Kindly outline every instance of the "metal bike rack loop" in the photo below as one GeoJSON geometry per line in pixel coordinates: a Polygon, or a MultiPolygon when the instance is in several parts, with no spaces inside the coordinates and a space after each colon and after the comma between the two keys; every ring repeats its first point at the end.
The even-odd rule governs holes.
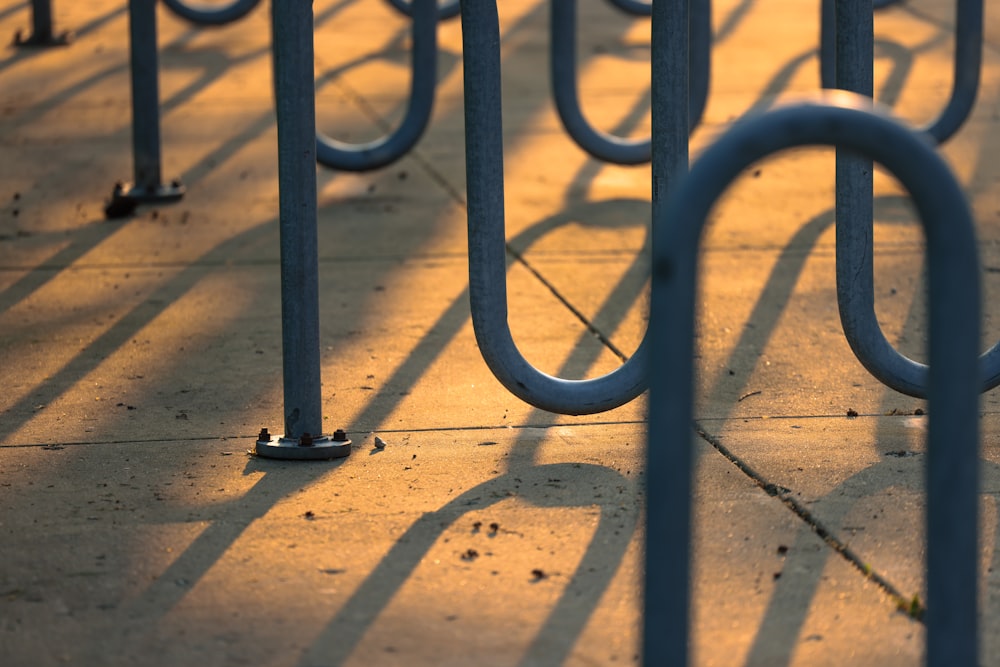
{"type": "Polygon", "coordinates": [[[13,44],[19,47],[36,47],[67,46],[72,40],[72,31],[63,31],[57,34],[54,31],[53,23],[52,4],[51,0],[31,0],[31,12],[32,20],[31,35],[24,36],[20,29],[15,33],[13,44]]]}
{"type": "Polygon", "coordinates": [[[788,148],[811,145],[832,145],[863,154],[887,167],[911,194],[926,233],[929,274],[929,420],[925,480],[927,491],[926,528],[927,611],[926,664],[932,667],[978,664],[977,602],[979,558],[977,540],[978,490],[978,348],[980,327],[978,257],[971,212],[960,187],[945,163],[921,136],[873,108],[870,99],[842,92],[829,94],[827,103],[801,104],[740,121],[701,156],[671,194],[668,204],[659,214],[661,228],[654,240],[653,278],[650,328],[652,332],[648,464],[647,517],[643,661],[649,666],[688,664],[692,474],[693,453],[691,442],[696,277],[700,236],[711,208],[735,177],[757,160],[788,148]]]}
{"type": "Polygon", "coordinates": [[[176,15],[195,24],[209,26],[220,26],[234,22],[244,17],[258,5],[261,0],[231,0],[228,4],[212,3],[188,2],[184,0],[162,0],[163,4],[176,15]]]}
{"type": "MultiPolygon", "coordinates": [[[[838,303],[845,336],[859,361],[876,378],[891,388],[904,394],[921,398],[926,396],[928,384],[928,367],[903,356],[888,342],[877,320],[874,303],[873,232],[873,166],[870,158],[838,150],[836,160],[836,274],[838,303]]],[[[837,87],[871,97],[873,90],[872,56],[873,40],[871,12],[866,10],[871,0],[838,0],[836,8],[837,62],[837,87]]],[[[983,354],[979,373],[981,390],[986,391],[1000,384],[1000,342],[983,354]]]]}
{"type": "MultiPolygon", "coordinates": [[[[650,138],[628,139],[606,133],[592,126],[584,116],[579,98],[576,44],[577,22],[577,0],[551,0],[550,29],[550,76],[554,102],[563,127],[579,146],[593,157],[606,162],[628,165],[648,163],[651,158],[650,138]]],[[[690,5],[689,40],[691,46],[690,67],[689,124],[692,131],[700,122],[706,105],[709,87],[711,51],[711,0],[692,0],[690,5]]],[[[614,5],[627,12],[639,15],[651,15],[651,4],[627,0],[610,0],[614,5]]]]}
{"type": "MultiPolygon", "coordinates": [[[[456,16],[460,13],[460,0],[445,0],[435,9],[437,18],[442,20],[452,18],[456,16]]],[[[386,0],[390,5],[405,16],[413,16],[415,0],[386,0]]]]}
{"type": "MultiPolygon", "coordinates": [[[[504,194],[500,78],[500,40],[496,0],[469,0],[462,3],[467,187],[471,314],[476,338],[485,362],[500,382],[513,394],[540,409],[565,414],[593,414],[626,404],[645,390],[649,341],[646,335],[634,355],[612,373],[586,380],[567,380],[542,373],[527,362],[514,343],[507,319],[504,194]]],[[[654,151],[652,169],[654,215],[673,178],[686,169],[688,152],[688,105],[675,102],[687,99],[688,0],[657,0],[652,9],[652,78],[662,85],[652,86],[653,136],[662,150],[654,151]]]]}
{"type": "Polygon", "coordinates": [[[411,64],[411,85],[404,118],[395,131],[369,143],[355,145],[333,139],[317,130],[316,135],[317,146],[316,153],[318,162],[326,167],[357,172],[379,169],[403,157],[421,138],[431,118],[437,81],[437,0],[413,0],[411,33],[412,37],[411,64]]]}
{"type": "Polygon", "coordinates": [[[110,202],[105,207],[105,217],[114,218],[129,216],[139,204],[161,204],[179,201],[186,190],[178,180],[164,184],[161,173],[161,153],[156,12],[156,0],[129,0],[129,36],[132,112],[132,135],[134,182],[129,184],[120,182],[115,185],[110,202]]]}
{"type": "Polygon", "coordinates": [[[279,217],[281,280],[284,420],[284,435],[272,436],[265,427],[256,440],[256,454],[270,458],[293,459],[327,459],[347,457],[351,450],[351,442],[340,429],[331,436],[323,436],[320,365],[318,275],[317,189],[315,157],[315,95],[312,3],[299,0],[272,0],[272,15],[274,78],[278,140],[279,217]]]}
{"type": "MultiPolygon", "coordinates": [[[[952,86],[948,102],[938,116],[921,129],[938,143],[943,143],[952,137],[962,126],[968,118],[975,104],[978,94],[982,61],[984,22],[984,0],[956,0],[956,6],[952,86]]],[[[837,81],[836,49],[838,44],[836,10],[839,0],[821,0],[820,54],[822,87],[827,88],[839,88],[837,81]]],[[[875,4],[876,9],[893,3],[884,2],[875,4]]]]}

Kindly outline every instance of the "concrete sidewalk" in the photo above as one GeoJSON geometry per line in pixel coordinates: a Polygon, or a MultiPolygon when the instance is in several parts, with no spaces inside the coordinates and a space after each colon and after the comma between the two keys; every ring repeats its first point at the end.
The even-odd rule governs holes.
{"type": "MultiPolygon", "coordinates": [[[[193,27],[160,8],[164,175],[189,187],[183,202],[108,222],[101,211],[115,181],[131,177],[127,15],[121,0],[54,1],[57,27],[78,33],[69,48],[0,52],[0,379],[0,662],[4,665],[610,665],[638,663],[646,405],[643,399],[595,417],[564,417],[533,410],[502,389],[481,360],[469,320],[460,24],[440,24],[440,79],[433,123],[415,151],[391,167],[364,175],[318,170],[324,401],[328,429],[345,428],[355,445],[348,460],[317,463],[271,461],[247,455],[260,428],[282,430],[276,157],[267,2],[238,23],[217,30],[193,27]]],[[[804,149],[766,162],[742,177],[716,209],[705,243],[699,362],[693,648],[696,665],[918,665],[923,652],[924,628],[898,605],[923,600],[922,478],[925,405],[885,389],[855,361],[840,330],[834,293],[832,151],[804,149]]],[[[646,326],[649,168],[604,165],[587,158],[559,127],[547,85],[548,3],[502,0],[507,229],[511,326],[524,355],[543,371],[579,379],[609,371],[636,348],[646,326]]],[[[787,0],[728,0],[714,4],[713,81],[704,123],[693,136],[694,155],[742,114],[818,87],[818,6],[787,0]]],[[[350,142],[376,138],[402,117],[408,85],[408,23],[377,0],[316,0],[318,122],[322,131],[350,142]]],[[[951,83],[953,2],[909,0],[876,15],[876,90],[903,118],[922,125],[942,107],[951,83]]],[[[649,25],[598,1],[580,6],[581,95],[587,116],[601,128],[640,137],[649,132],[649,25]]],[[[987,346],[1000,337],[1000,145],[1000,4],[990,1],[981,94],[972,118],[942,150],[967,190],[981,234],[987,346]]],[[[875,265],[878,314],[890,340],[918,359],[925,339],[921,235],[897,186],[876,175],[875,265]]],[[[982,397],[982,665],[1000,665],[1000,400],[996,391],[982,397]]],[[[30,24],[25,3],[0,0],[0,38],[30,24]]]]}

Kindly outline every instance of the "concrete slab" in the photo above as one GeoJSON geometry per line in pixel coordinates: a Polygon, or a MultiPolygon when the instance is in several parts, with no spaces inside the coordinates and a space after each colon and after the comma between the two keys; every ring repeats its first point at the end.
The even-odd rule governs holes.
{"type": "MultiPolygon", "coordinates": [[[[238,442],[201,441],[6,448],[0,453],[5,511],[3,530],[18,540],[4,540],[5,654],[16,664],[126,664],[153,659],[159,664],[240,664],[253,658],[271,664],[459,664],[474,655],[488,664],[630,664],[636,655],[643,427],[618,428],[619,439],[607,444],[607,427],[420,432],[388,435],[384,451],[360,440],[352,457],[340,463],[293,464],[246,457],[238,442]]],[[[913,665],[921,646],[919,629],[872,583],[858,576],[781,504],[702,443],[698,471],[695,647],[699,664],[731,664],[733,656],[746,656],[747,664],[770,664],[777,657],[814,665],[818,655],[847,655],[913,665]],[[880,642],[857,642],[861,627],[881,637],[880,642]],[[807,592],[797,582],[804,578],[813,585],[807,592]]]]}
{"type": "MultiPolygon", "coordinates": [[[[634,664],[638,645],[644,400],[592,417],[560,417],[537,411],[509,396],[483,365],[468,322],[460,25],[440,24],[439,87],[432,126],[413,152],[395,165],[365,175],[318,170],[325,423],[348,430],[357,447],[348,461],[302,465],[246,456],[261,425],[279,431],[281,406],[275,142],[267,6],[220,30],[196,28],[159,9],[165,178],[181,177],[190,189],[182,203],[108,223],[100,213],[113,183],[131,175],[125,8],[120,1],[55,2],[57,26],[76,30],[79,39],[66,50],[0,52],[0,278],[0,532],[0,652],[7,665],[95,664],[443,665],[634,664]],[[372,447],[372,432],[390,443],[383,451],[372,447]]],[[[895,606],[922,589],[920,518],[923,403],[884,391],[853,359],[841,334],[833,298],[832,157],[828,151],[799,151],[757,165],[719,203],[705,240],[699,362],[695,565],[694,662],[700,665],[917,665],[921,661],[924,629],[895,606]],[[758,475],[753,480],[707,440],[758,475]],[[816,536],[814,522],[825,525],[833,545],[816,536]]],[[[635,349],[646,327],[649,168],[602,165],[588,159],[562,132],[548,91],[548,4],[505,0],[501,6],[511,327],[526,356],[545,371],[583,378],[610,370],[635,349]]],[[[715,65],[704,125],[692,137],[695,155],[738,115],[817,88],[818,6],[774,0],[714,3],[715,65]]],[[[316,2],[319,125],[340,139],[372,139],[398,123],[408,82],[408,23],[382,3],[316,2]]],[[[580,88],[586,114],[599,127],[637,137],[649,132],[648,20],[629,18],[603,3],[580,3],[580,88]]],[[[923,123],[940,109],[950,83],[952,2],[910,0],[877,15],[876,89],[902,117],[923,123]]],[[[987,18],[983,86],[973,117],[943,151],[966,189],[980,225],[987,345],[1000,337],[993,304],[999,288],[1000,181],[990,157],[1000,148],[1000,41],[987,18]]],[[[899,348],[919,357],[925,334],[920,235],[896,185],[877,176],[876,293],[879,320],[899,348]]],[[[997,399],[995,391],[983,396],[983,664],[998,663],[997,399]]],[[[0,35],[27,25],[25,3],[0,0],[0,35]]]]}

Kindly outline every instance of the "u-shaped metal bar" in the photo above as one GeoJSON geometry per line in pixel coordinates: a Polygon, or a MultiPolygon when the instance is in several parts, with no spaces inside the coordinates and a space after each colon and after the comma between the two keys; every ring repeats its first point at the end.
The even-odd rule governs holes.
{"type": "Polygon", "coordinates": [[[178,16],[196,24],[210,26],[219,26],[234,22],[244,17],[259,4],[261,0],[232,0],[227,4],[221,5],[217,3],[207,4],[182,0],[162,0],[165,6],[178,16]]]}
{"type": "Polygon", "coordinates": [[[624,12],[636,16],[650,16],[652,12],[652,4],[651,0],[647,1],[639,0],[608,0],[609,3],[624,12]]]}
{"type": "MultiPolygon", "coordinates": [[[[496,0],[467,0],[462,3],[462,23],[464,67],[466,155],[471,313],[475,333],[483,358],[495,376],[513,394],[540,409],[563,414],[590,414],[605,411],[627,403],[645,390],[649,341],[647,335],[633,356],[620,367],[603,376],[585,380],[569,380],[542,373],[527,362],[514,343],[507,319],[507,308],[501,92],[500,40],[496,0]]],[[[688,106],[670,103],[687,98],[688,0],[658,0],[653,7],[652,33],[653,37],[652,65],[653,79],[664,84],[652,88],[653,135],[664,149],[653,155],[653,208],[655,213],[673,175],[686,169],[688,150],[688,106]]]]}
{"type": "MultiPolygon", "coordinates": [[[[437,7],[437,15],[438,19],[443,20],[455,17],[460,13],[460,0],[446,0],[437,7]]],[[[414,0],[386,0],[394,9],[406,16],[412,17],[414,10],[413,4],[414,0]]]]}
{"type": "MultiPolygon", "coordinates": [[[[873,240],[873,176],[871,159],[838,150],[836,172],[836,267],[838,304],[845,336],[858,359],[869,372],[886,385],[899,392],[921,398],[926,396],[928,384],[928,367],[899,353],[887,340],[877,320],[874,301],[873,240]]],[[[837,33],[837,87],[871,97],[873,90],[872,60],[873,38],[871,13],[866,9],[871,0],[838,0],[836,8],[837,33]]],[[[979,373],[981,390],[986,391],[1000,384],[1000,342],[983,354],[979,373]]]]}
{"type": "MultiPolygon", "coordinates": [[[[634,165],[649,162],[651,158],[651,143],[649,138],[629,139],[616,136],[597,129],[584,116],[579,98],[576,37],[577,29],[577,0],[551,0],[550,33],[550,78],[556,110],[566,131],[582,149],[596,159],[617,164],[634,165]]],[[[688,105],[689,126],[692,131],[700,122],[707,102],[710,76],[711,46],[711,0],[691,0],[689,22],[690,68],[688,105]]],[[[640,15],[651,15],[651,4],[628,0],[609,0],[624,11],[640,15]]],[[[670,103],[685,103],[682,99],[670,103]]]]}
{"type": "Polygon", "coordinates": [[[317,130],[317,161],[326,167],[343,170],[360,172],[381,168],[401,158],[420,140],[432,116],[437,74],[437,0],[413,0],[411,71],[411,85],[404,119],[395,131],[376,140],[363,144],[352,144],[336,140],[317,130]]]}
{"type": "Polygon", "coordinates": [[[696,283],[699,242],[708,214],[721,194],[748,165],[779,151],[805,145],[832,145],[866,155],[885,166],[911,194],[927,236],[930,318],[929,421],[926,472],[927,666],[977,665],[978,481],[978,387],[976,382],[980,319],[979,265],[971,212],[957,181],[945,163],[922,137],[872,107],[870,99],[842,92],[828,94],[827,103],[802,104],[742,120],[705,151],[674,190],[660,216],[661,231],[655,236],[650,331],[653,340],[649,420],[645,600],[643,656],[644,665],[683,665],[688,663],[692,474],[693,454],[691,436],[696,283]]]}
{"type": "MultiPolygon", "coordinates": [[[[983,0],[956,0],[956,9],[952,87],[948,101],[939,115],[922,128],[936,143],[943,143],[952,137],[962,126],[968,118],[975,104],[978,94],[982,61],[984,18],[983,0]]],[[[837,82],[837,47],[839,43],[836,9],[839,0],[821,0],[820,60],[822,87],[827,88],[840,88],[837,82]]],[[[890,1],[875,4],[876,9],[889,5],[890,1]]]]}

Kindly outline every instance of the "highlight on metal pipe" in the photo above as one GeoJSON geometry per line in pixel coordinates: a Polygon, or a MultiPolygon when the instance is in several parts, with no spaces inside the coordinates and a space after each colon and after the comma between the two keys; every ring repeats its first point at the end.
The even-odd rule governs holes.
{"type": "Polygon", "coordinates": [[[869,98],[844,92],[829,93],[819,101],[780,108],[739,122],[707,149],[675,187],[659,216],[661,228],[654,242],[650,335],[651,339],[646,552],[643,645],[643,662],[650,666],[687,664],[690,626],[690,551],[691,540],[693,367],[698,246],[709,211],[736,176],[757,160],[795,146],[826,145],[857,152],[885,166],[911,195],[926,234],[929,277],[929,420],[926,470],[926,664],[932,667],[978,664],[978,410],[977,355],[980,327],[979,263],[972,214],[958,182],[942,159],[925,139],[874,106],[869,98]]]}
{"type": "Polygon", "coordinates": [[[223,2],[203,2],[183,0],[162,0],[165,6],[176,15],[195,24],[209,26],[220,26],[234,22],[244,17],[257,7],[261,0],[227,0],[223,2]]]}
{"type": "Polygon", "coordinates": [[[351,450],[351,442],[339,428],[331,437],[323,435],[320,356],[318,280],[317,191],[315,157],[315,98],[313,20],[312,3],[299,0],[272,0],[272,39],[278,144],[279,221],[281,279],[284,431],[283,435],[271,435],[267,428],[262,428],[256,442],[255,452],[260,456],[285,459],[327,459],[347,457],[351,450]]]}
{"type": "Polygon", "coordinates": [[[161,152],[156,13],[155,0],[129,0],[129,37],[132,113],[132,136],[134,179],[132,183],[119,182],[114,187],[110,201],[105,205],[105,214],[108,219],[130,216],[139,204],[164,204],[179,201],[186,190],[177,179],[164,184],[161,173],[161,152]]]}
{"type": "MultiPolygon", "coordinates": [[[[845,337],[858,360],[872,375],[891,388],[904,394],[920,398],[926,397],[928,388],[928,366],[914,361],[898,352],[885,337],[875,313],[873,254],[873,162],[865,156],[838,150],[836,158],[836,274],[838,305],[845,337]]],[[[837,45],[837,88],[871,97],[873,89],[872,59],[873,47],[872,17],[867,8],[871,0],[838,0],[835,13],[837,45]]],[[[982,355],[979,375],[981,392],[1000,386],[1000,341],[982,355]]]]}
{"type": "MultiPolygon", "coordinates": [[[[984,23],[984,0],[956,0],[956,6],[952,85],[948,100],[938,116],[923,126],[922,130],[939,144],[947,141],[961,128],[971,114],[978,95],[982,62],[984,23]]],[[[837,76],[836,53],[838,42],[836,16],[837,0],[821,0],[820,61],[822,88],[838,88],[836,81],[837,76]]],[[[875,10],[894,4],[892,0],[875,3],[875,10]]]]}
{"type": "MultiPolygon", "coordinates": [[[[649,138],[628,139],[610,134],[596,128],[587,120],[582,110],[579,94],[577,59],[577,0],[551,0],[550,29],[550,80],[556,109],[565,130],[581,148],[594,158],[607,162],[626,165],[644,164],[651,160],[651,144],[649,138]]],[[[689,18],[690,72],[689,77],[691,93],[687,98],[671,101],[670,104],[689,104],[688,116],[691,132],[700,123],[707,101],[709,87],[711,54],[711,0],[691,0],[689,18]]],[[[630,0],[610,0],[614,5],[636,15],[651,15],[651,4],[630,0]]]]}
{"type": "Polygon", "coordinates": [[[25,36],[20,28],[15,33],[13,44],[19,47],[43,47],[66,46],[72,42],[73,33],[69,31],[55,32],[54,27],[51,0],[31,0],[31,33],[25,36]]]}
{"type": "Polygon", "coordinates": [[[318,162],[324,166],[336,169],[359,172],[377,169],[392,163],[404,156],[419,140],[425,131],[432,115],[437,79],[437,32],[436,0],[413,0],[411,33],[412,39],[410,91],[404,118],[395,131],[371,142],[360,144],[352,144],[336,140],[317,130],[316,135],[316,154],[318,162]]]}
{"type": "MultiPolygon", "coordinates": [[[[513,394],[540,409],[563,414],[590,414],[605,411],[629,402],[645,390],[649,340],[646,336],[634,355],[612,373],[586,380],[571,380],[550,376],[533,367],[521,354],[513,340],[507,318],[506,265],[499,21],[496,1],[462,3],[469,256],[471,314],[476,338],[485,362],[499,381],[513,394]]],[[[675,174],[686,169],[688,145],[688,104],[668,104],[672,100],[687,100],[688,0],[660,0],[653,5],[653,79],[664,83],[653,87],[653,135],[664,149],[653,154],[653,206],[654,212],[675,174]]]]}
{"type": "MultiPolygon", "coordinates": [[[[461,11],[460,4],[460,0],[443,0],[437,7],[436,12],[437,18],[441,20],[452,18],[458,15],[461,11]]],[[[414,12],[414,2],[417,0],[386,0],[394,9],[406,16],[412,17],[414,12]]]]}

